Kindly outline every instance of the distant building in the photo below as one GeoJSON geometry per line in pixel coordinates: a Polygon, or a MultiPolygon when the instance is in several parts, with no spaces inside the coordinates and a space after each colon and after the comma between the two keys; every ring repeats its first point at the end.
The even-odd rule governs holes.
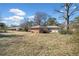
{"type": "Polygon", "coordinates": [[[33,26],[28,30],[31,32],[37,32],[37,33],[41,32],[44,27],[42,26],[33,26]]]}
{"type": "Polygon", "coordinates": [[[59,27],[57,26],[32,26],[29,30],[30,32],[34,32],[41,33],[42,32],[43,33],[54,32],[58,32],[59,31],[59,27]]]}
{"type": "Polygon", "coordinates": [[[21,27],[8,27],[8,30],[13,30],[17,31],[21,29],[21,27]]]}

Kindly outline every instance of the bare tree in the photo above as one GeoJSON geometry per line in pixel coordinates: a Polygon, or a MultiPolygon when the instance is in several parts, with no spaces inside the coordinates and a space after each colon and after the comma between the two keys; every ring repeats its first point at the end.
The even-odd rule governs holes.
{"type": "Polygon", "coordinates": [[[23,30],[28,31],[28,30],[32,25],[33,27],[33,22],[28,20],[30,19],[28,18],[24,18],[23,22],[21,22],[20,27],[22,27],[23,30]]]}
{"type": "Polygon", "coordinates": [[[69,23],[71,16],[73,16],[75,13],[76,12],[78,11],[78,6],[76,4],[68,3],[64,3],[63,6],[64,4],[63,9],[63,11],[59,10],[55,10],[58,12],[64,15],[62,17],[64,18],[65,22],[65,28],[68,32],[69,28],[69,23]]]}
{"type": "Polygon", "coordinates": [[[46,23],[48,16],[46,13],[42,12],[36,12],[35,15],[34,19],[35,23],[35,25],[46,25],[46,23]]]}

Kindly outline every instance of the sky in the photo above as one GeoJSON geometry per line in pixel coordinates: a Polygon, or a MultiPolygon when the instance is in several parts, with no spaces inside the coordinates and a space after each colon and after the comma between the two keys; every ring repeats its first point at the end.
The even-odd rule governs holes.
{"type": "MultiPolygon", "coordinates": [[[[62,3],[58,4],[54,3],[0,3],[0,17],[4,18],[2,19],[2,23],[3,22],[10,26],[10,25],[14,24],[12,25],[19,25],[21,22],[22,20],[23,22],[24,18],[28,18],[27,17],[31,19],[31,21],[34,17],[34,14],[37,12],[44,12],[51,16],[51,17],[55,17],[57,20],[57,22],[61,23],[65,21],[61,18],[60,19],[61,15],[62,14],[55,12],[56,8],[57,10],[61,10],[62,12],[62,6],[63,4],[62,3]]],[[[77,12],[76,15],[73,17],[71,17],[72,20],[75,16],[79,16],[79,15],[77,12]]],[[[75,8],[75,6],[72,7],[75,8]]]]}

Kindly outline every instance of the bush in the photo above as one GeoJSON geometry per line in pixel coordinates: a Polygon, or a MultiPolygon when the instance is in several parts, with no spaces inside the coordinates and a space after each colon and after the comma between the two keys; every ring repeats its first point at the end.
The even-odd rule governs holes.
{"type": "Polygon", "coordinates": [[[73,32],[69,30],[69,31],[62,29],[58,31],[60,32],[58,33],[63,34],[72,34],[73,32]]]}
{"type": "Polygon", "coordinates": [[[76,34],[79,34],[79,29],[77,29],[73,32],[76,34]]]}

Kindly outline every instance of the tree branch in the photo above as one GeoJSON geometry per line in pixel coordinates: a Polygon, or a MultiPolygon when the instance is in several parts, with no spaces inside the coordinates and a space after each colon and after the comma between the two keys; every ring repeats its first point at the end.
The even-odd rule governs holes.
{"type": "Polygon", "coordinates": [[[56,12],[64,14],[65,13],[58,10],[55,10],[56,12]]]}
{"type": "Polygon", "coordinates": [[[69,15],[70,16],[74,15],[76,11],[77,12],[78,11],[78,7],[72,11],[69,15]]]}

